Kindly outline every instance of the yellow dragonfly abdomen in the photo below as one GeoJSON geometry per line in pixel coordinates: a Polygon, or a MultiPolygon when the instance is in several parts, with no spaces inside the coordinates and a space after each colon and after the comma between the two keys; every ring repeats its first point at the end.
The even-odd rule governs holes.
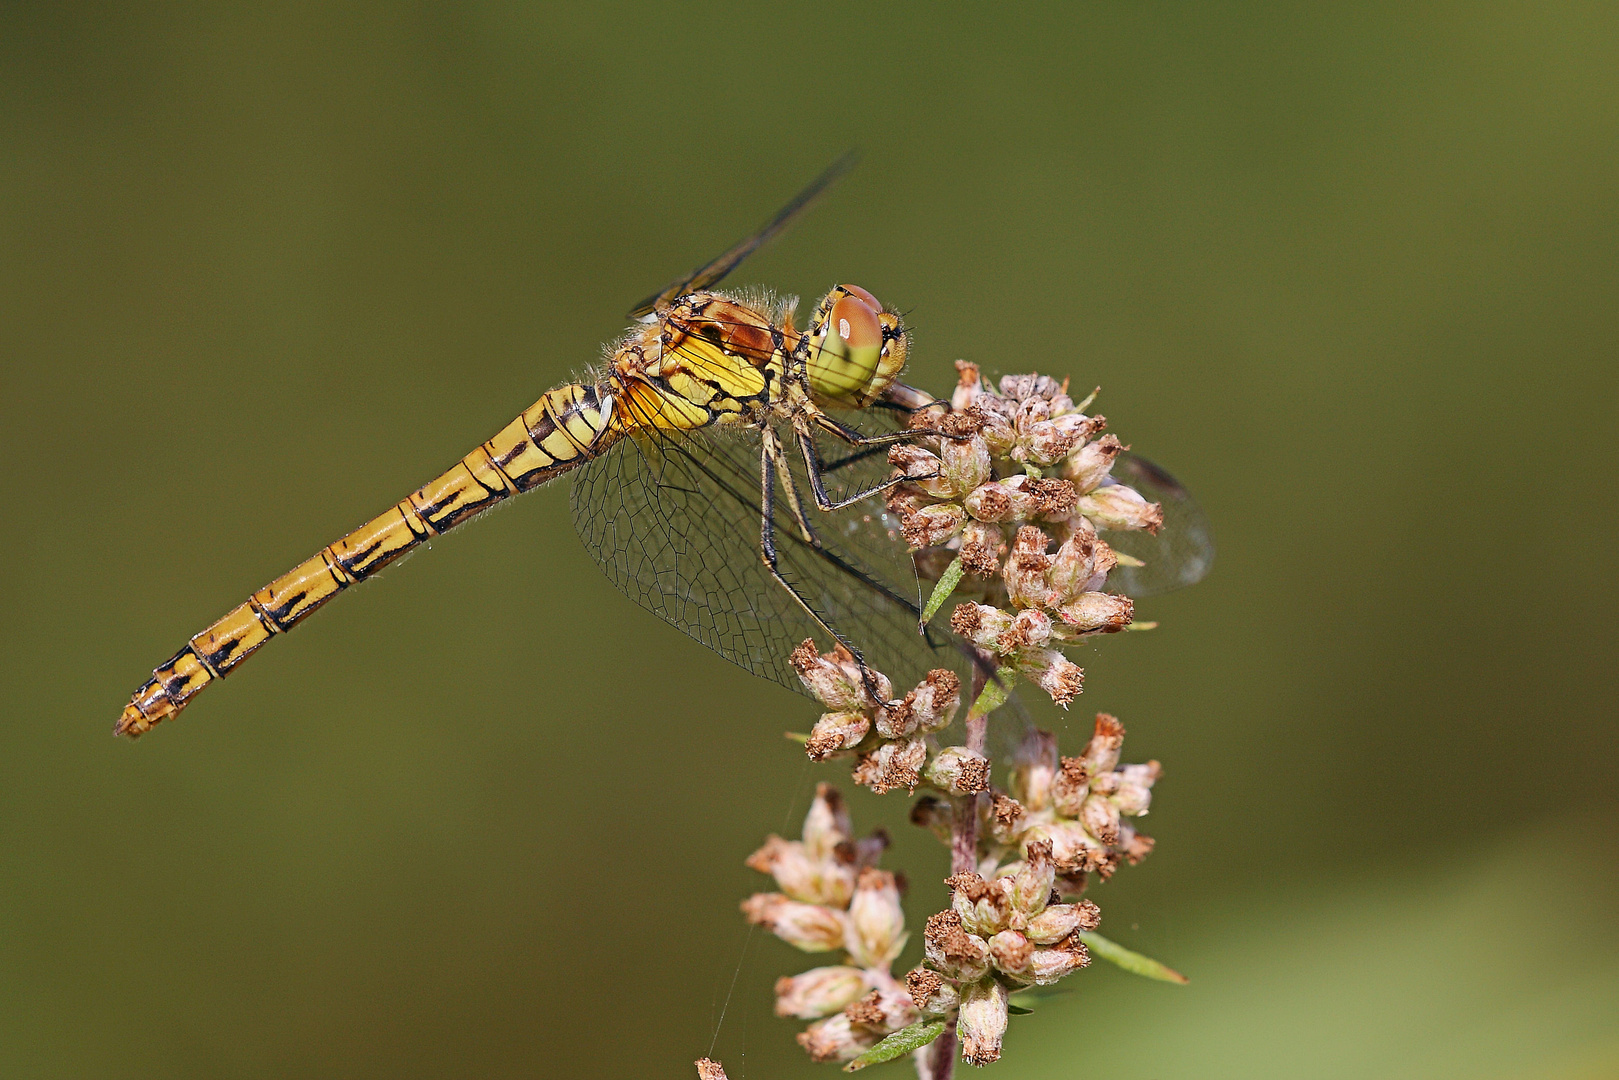
{"type": "Polygon", "coordinates": [[[174,657],[154,670],[152,679],[137,690],[118,721],[114,733],[137,736],[178,713],[209,683],[230,673],[274,636],[288,630],[339,592],[385,567],[431,537],[451,530],[513,495],[527,491],[599,455],[625,431],[614,423],[613,396],[602,387],[574,382],[552,390],[512,422],[446,472],[394,506],[274,580],[188,642],[174,657]]]}

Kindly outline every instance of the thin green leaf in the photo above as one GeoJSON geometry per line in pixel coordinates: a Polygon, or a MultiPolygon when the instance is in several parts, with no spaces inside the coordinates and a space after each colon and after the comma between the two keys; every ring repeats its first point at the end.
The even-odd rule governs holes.
{"type": "Polygon", "coordinates": [[[1134,568],[1143,568],[1147,565],[1144,561],[1124,553],[1115,551],[1114,554],[1119,566],[1134,568]]]}
{"type": "Polygon", "coordinates": [[[1125,948],[1094,932],[1080,932],[1079,936],[1092,953],[1132,973],[1157,980],[1180,984],[1187,984],[1190,980],[1182,974],[1153,959],[1125,948]]]}
{"type": "Polygon", "coordinates": [[[1157,629],[1160,624],[1156,621],[1146,621],[1144,622],[1133,622],[1127,625],[1124,629],[1127,631],[1145,631],[1157,629]]]}
{"type": "Polygon", "coordinates": [[[870,1065],[888,1062],[930,1043],[942,1033],[946,1025],[943,1020],[928,1022],[919,1022],[891,1033],[874,1046],[844,1066],[844,1072],[858,1071],[870,1065]]]}
{"type": "Polygon", "coordinates": [[[969,718],[988,715],[1005,702],[1010,691],[1011,674],[1004,668],[986,682],[979,696],[970,709],[969,718]]]}
{"type": "Polygon", "coordinates": [[[1022,1006],[1017,1004],[1009,1003],[1007,1007],[1009,1015],[1032,1015],[1035,1011],[1034,1009],[1022,1006]]]}
{"type": "Polygon", "coordinates": [[[807,744],[809,733],[790,732],[783,732],[785,738],[790,741],[803,745],[807,744]]]}
{"type": "Polygon", "coordinates": [[[929,622],[943,604],[954,591],[965,573],[961,559],[958,555],[947,567],[936,584],[921,615],[920,624],[924,625],[929,622]]]}

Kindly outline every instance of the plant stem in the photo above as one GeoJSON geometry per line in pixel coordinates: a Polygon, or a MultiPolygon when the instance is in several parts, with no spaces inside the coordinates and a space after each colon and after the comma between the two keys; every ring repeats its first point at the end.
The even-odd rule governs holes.
{"type": "MultiPolygon", "coordinates": [[[[951,835],[951,875],[975,871],[977,866],[978,824],[982,809],[983,794],[961,797],[955,801],[951,835]]],[[[957,1041],[953,1019],[941,1035],[931,1044],[926,1080],[952,1080],[957,1058],[957,1041]]],[[[970,707],[965,723],[965,747],[982,755],[985,748],[988,716],[970,707]]],[[[989,673],[995,669],[989,657],[982,655],[973,666],[971,702],[976,705],[988,682],[989,673]]]]}
{"type": "MultiPolygon", "coordinates": [[[[977,833],[983,795],[979,794],[958,799],[952,816],[951,871],[955,874],[975,871],[977,864],[977,833]]],[[[965,722],[965,747],[982,755],[985,746],[988,716],[974,707],[969,709],[965,722]]],[[[993,662],[989,657],[980,655],[980,662],[974,664],[972,680],[972,703],[976,706],[988,682],[989,674],[994,670],[993,662]]]]}

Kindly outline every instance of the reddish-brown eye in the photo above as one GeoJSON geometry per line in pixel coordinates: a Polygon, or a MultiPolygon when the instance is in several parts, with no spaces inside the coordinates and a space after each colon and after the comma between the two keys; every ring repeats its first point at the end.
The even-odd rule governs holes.
{"type": "Polygon", "coordinates": [[[806,372],[812,391],[823,400],[858,407],[871,401],[898,369],[888,372],[882,386],[873,386],[888,350],[879,304],[869,292],[852,286],[841,286],[828,297],[835,298],[815,332],[817,344],[809,356],[806,372]]]}
{"type": "Polygon", "coordinates": [[[860,298],[876,313],[882,313],[883,306],[872,293],[858,286],[849,284],[839,286],[846,292],[860,298]]]}
{"type": "Polygon", "coordinates": [[[851,352],[857,352],[874,347],[880,348],[882,343],[882,328],[876,312],[864,297],[853,294],[842,298],[833,306],[828,319],[830,331],[842,338],[851,352]]]}

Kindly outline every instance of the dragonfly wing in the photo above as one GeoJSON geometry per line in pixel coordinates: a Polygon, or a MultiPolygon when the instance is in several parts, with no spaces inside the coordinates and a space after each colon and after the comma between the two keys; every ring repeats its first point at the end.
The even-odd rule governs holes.
{"type": "Polygon", "coordinates": [[[1215,550],[1209,521],[1190,494],[1172,475],[1147,459],[1125,451],[1116,460],[1111,474],[1118,482],[1134,488],[1149,501],[1161,504],[1164,522],[1156,535],[1141,531],[1108,531],[1103,538],[1117,551],[1143,562],[1144,567],[1119,566],[1108,575],[1108,588],[1138,598],[1165,593],[1200,581],[1212,567],[1215,550]]]}
{"type": "MultiPolygon", "coordinates": [[[[706,429],[673,435],[655,434],[627,440],[580,470],[570,495],[574,521],[582,541],[610,579],[631,599],[741,667],[803,693],[803,687],[787,660],[797,643],[812,637],[823,650],[833,645],[814,618],[771,577],[761,557],[760,441],[757,432],[706,429]]],[[[880,501],[871,499],[834,514],[818,512],[802,483],[802,465],[795,470],[809,520],[823,542],[820,549],[806,543],[782,497],[776,500],[775,530],[780,570],[817,613],[853,643],[873,667],[891,676],[900,691],[943,658],[932,650],[943,642],[917,634],[916,578],[894,522],[886,521],[880,501]]]]}
{"type": "Polygon", "coordinates": [[[814,204],[823,193],[854,166],[858,159],[858,153],[851,149],[836,160],[755,233],[740,241],[720,256],[639,303],[629,313],[629,319],[636,320],[650,314],[659,307],[682,295],[709,288],[718,283],[752,253],[771,241],[814,204]]]}
{"type": "MultiPolygon", "coordinates": [[[[924,635],[917,630],[921,609],[932,588],[932,582],[920,580],[912,553],[901,534],[899,516],[888,511],[881,497],[869,497],[840,512],[824,513],[814,508],[801,454],[790,455],[794,480],[805,499],[806,513],[822,544],[820,552],[796,539],[787,555],[803,580],[813,580],[826,594],[828,604],[855,613],[850,634],[871,665],[892,677],[896,691],[904,692],[933,668],[950,667],[965,671],[963,643],[945,629],[951,608],[936,614],[924,635]],[[873,588],[851,589],[847,577],[826,573],[834,558],[858,568],[863,576],[882,588],[880,598],[873,588]]],[[[857,448],[819,431],[816,442],[827,493],[834,502],[874,489],[891,475],[886,447],[857,448]]],[[[910,413],[866,409],[856,415],[858,429],[868,436],[903,428],[910,413]]]]}

